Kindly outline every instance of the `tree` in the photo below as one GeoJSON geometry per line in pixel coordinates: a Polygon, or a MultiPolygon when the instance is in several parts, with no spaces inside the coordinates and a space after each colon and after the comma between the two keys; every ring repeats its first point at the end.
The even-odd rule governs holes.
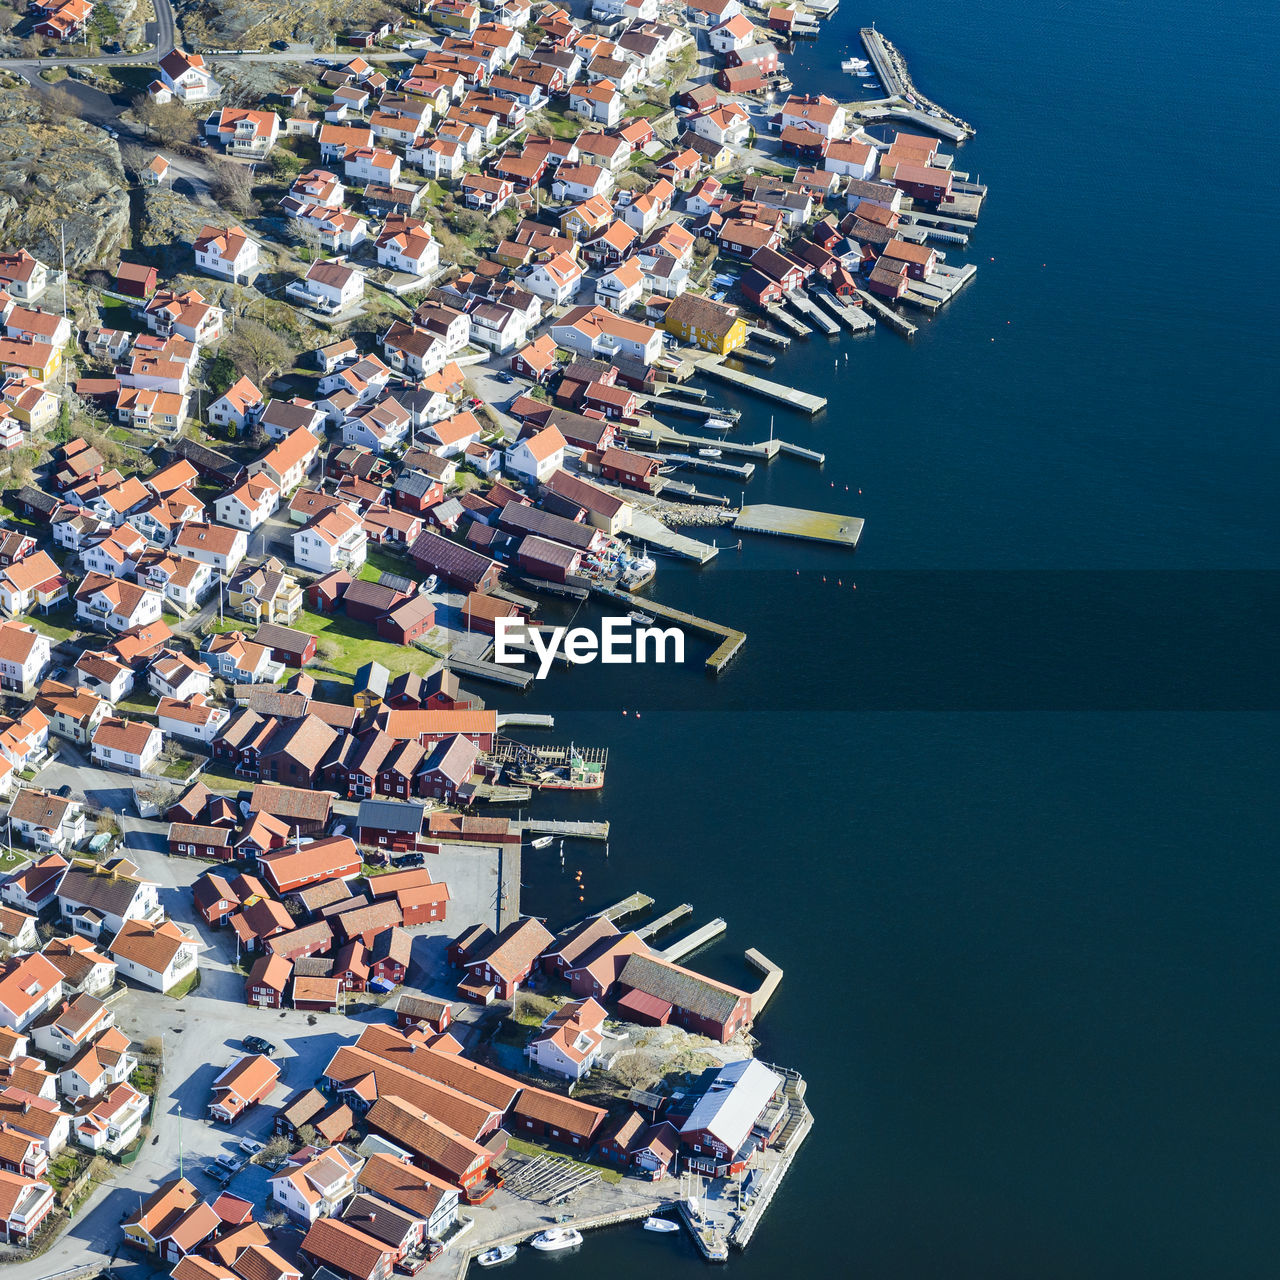
{"type": "Polygon", "coordinates": [[[269,1164],[287,1157],[290,1153],[290,1142],[282,1135],[273,1135],[267,1142],[260,1154],[263,1164],[269,1164]]]}
{"type": "Polygon", "coordinates": [[[277,375],[292,364],[293,353],[283,335],[257,320],[243,318],[236,326],[227,342],[226,353],[237,367],[252,379],[262,389],[277,375]]]}
{"type": "Polygon", "coordinates": [[[296,1134],[299,1140],[304,1144],[309,1146],[314,1145],[318,1134],[314,1127],[308,1124],[303,1124],[296,1129],[296,1134]]]}
{"type": "Polygon", "coordinates": [[[238,214],[246,215],[256,212],[256,202],[253,197],[253,180],[251,170],[223,158],[212,165],[213,175],[210,185],[215,200],[238,214]]]}
{"type": "Polygon", "coordinates": [[[13,9],[5,8],[0,10],[0,34],[8,34],[14,27],[18,20],[18,15],[13,9]]]}
{"type": "Polygon", "coordinates": [[[173,146],[191,143],[197,135],[198,125],[193,115],[178,102],[158,104],[144,93],[135,97],[132,104],[136,115],[149,137],[154,137],[166,145],[173,146]]]}

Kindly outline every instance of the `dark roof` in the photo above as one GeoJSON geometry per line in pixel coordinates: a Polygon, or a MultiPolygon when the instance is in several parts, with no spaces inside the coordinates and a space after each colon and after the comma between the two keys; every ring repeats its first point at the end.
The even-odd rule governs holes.
{"type": "Polygon", "coordinates": [[[578,551],[586,551],[600,534],[596,528],[516,502],[508,502],[500,514],[499,523],[503,528],[516,533],[531,534],[566,545],[578,551]]]}
{"type": "Polygon", "coordinates": [[[479,583],[495,565],[494,561],[433,532],[428,531],[421,534],[410,549],[410,557],[421,567],[442,573],[449,577],[472,583],[479,583]]]}
{"type": "Polygon", "coordinates": [[[361,800],[357,817],[357,826],[383,830],[409,832],[416,834],[422,831],[426,805],[370,799],[361,800]]]}
{"type": "Polygon", "coordinates": [[[31,509],[50,515],[61,505],[57,498],[30,485],[24,485],[17,492],[17,500],[31,509]]]}
{"type": "Polygon", "coordinates": [[[268,623],[259,627],[252,638],[253,642],[272,649],[281,649],[293,653],[301,653],[315,637],[303,631],[273,623],[268,623]]]}
{"type": "Polygon", "coordinates": [[[711,1020],[723,1022],[730,1018],[742,993],[733,988],[638,951],[629,956],[619,977],[621,985],[711,1020]]]}

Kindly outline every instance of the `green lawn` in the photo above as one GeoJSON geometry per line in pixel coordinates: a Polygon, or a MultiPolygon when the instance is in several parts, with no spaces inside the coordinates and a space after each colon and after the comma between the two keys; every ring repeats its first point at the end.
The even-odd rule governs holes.
{"type": "Polygon", "coordinates": [[[2,848],[0,852],[0,874],[9,874],[19,869],[29,860],[27,856],[21,852],[10,848],[2,848]]]}
{"type": "Polygon", "coordinates": [[[192,973],[164,993],[175,1000],[182,999],[194,989],[198,987],[200,982],[200,972],[197,968],[192,973]]]}
{"type": "Polygon", "coordinates": [[[321,659],[343,672],[354,673],[367,662],[379,661],[394,674],[410,670],[423,675],[429,674],[439,664],[436,658],[414,647],[393,645],[381,640],[369,624],[353,621],[344,615],[324,615],[305,611],[294,625],[300,630],[315,634],[321,647],[327,643],[337,647],[338,651],[333,657],[321,659]]]}
{"type": "Polygon", "coordinates": [[[134,716],[151,717],[155,716],[158,705],[159,698],[148,690],[135,687],[126,697],[116,704],[118,709],[128,715],[134,716]]]}
{"type": "Polygon", "coordinates": [[[47,615],[33,613],[25,619],[38,631],[47,636],[55,645],[80,633],[81,628],[76,625],[73,607],[69,604],[64,604],[53,610],[47,615]]]}
{"type": "Polygon", "coordinates": [[[622,1173],[616,1170],[574,1160],[562,1151],[552,1146],[543,1147],[520,1138],[508,1137],[507,1142],[508,1149],[530,1157],[540,1157],[551,1155],[564,1160],[571,1164],[580,1166],[583,1170],[597,1173],[603,1181],[612,1184],[619,1184],[623,1178],[622,1173]]]}
{"type": "Polygon", "coordinates": [[[400,577],[413,576],[414,566],[407,556],[400,556],[376,546],[368,546],[366,561],[358,576],[365,581],[377,581],[380,573],[389,573],[400,577]]]}

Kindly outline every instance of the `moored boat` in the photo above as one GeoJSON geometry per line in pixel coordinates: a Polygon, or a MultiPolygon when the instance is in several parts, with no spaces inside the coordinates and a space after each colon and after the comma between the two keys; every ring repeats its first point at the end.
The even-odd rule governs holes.
{"type": "Polygon", "coordinates": [[[480,1267],[492,1267],[511,1260],[516,1256],[517,1250],[514,1245],[500,1245],[485,1251],[475,1259],[480,1267]]]}
{"type": "Polygon", "coordinates": [[[648,1217],[643,1224],[643,1228],[648,1231],[663,1233],[669,1233],[679,1231],[679,1226],[676,1222],[666,1219],[654,1217],[648,1217]]]}
{"type": "Polygon", "coordinates": [[[530,1242],[531,1247],[537,1250],[547,1252],[564,1250],[575,1247],[583,1242],[581,1232],[573,1228],[551,1228],[534,1237],[530,1242]]]}
{"type": "Polygon", "coordinates": [[[554,838],[548,835],[536,838],[531,841],[531,846],[536,849],[540,849],[545,848],[551,845],[554,838]]]}

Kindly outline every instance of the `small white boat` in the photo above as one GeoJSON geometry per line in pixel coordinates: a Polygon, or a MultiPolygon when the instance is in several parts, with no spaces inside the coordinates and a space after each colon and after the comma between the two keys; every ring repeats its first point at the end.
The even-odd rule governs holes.
{"type": "Polygon", "coordinates": [[[538,849],[546,848],[553,843],[553,837],[548,835],[533,839],[531,842],[531,847],[538,849]]]}
{"type": "Polygon", "coordinates": [[[852,57],[842,60],[841,67],[844,72],[860,72],[866,69],[869,65],[868,60],[852,57]]]}
{"type": "Polygon", "coordinates": [[[643,1222],[643,1228],[648,1231],[663,1233],[669,1233],[679,1231],[678,1223],[666,1219],[650,1217],[643,1222]]]}
{"type": "Polygon", "coordinates": [[[582,1234],[574,1228],[551,1228],[541,1233],[530,1241],[531,1247],[540,1251],[558,1251],[576,1247],[582,1243],[582,1234]]]}
{"type": "Polygon", "coordinates": [[[511,1260],[517,1253],[516,1247],[512,1245],[500,1245],[481,1253],[476,1260],[480,1267],[492,1267],[511,1260]]]}
{"type": "Polygon", "coordinates": [[[698,451],[700,457],[710,459],[717,459],[723,456],[721,448],[709,447],[707,448],[700,448],[698,451]]]}
{"type": "Polygon", "coordinates": [[[715,417],[711,417],[706,420],[704,424],[705,428],[712,431],[722,432],[726,432],[732,429],[734,425],[733,421],[715,417]]]}
{"type": "Polygon", "coordinates": [[[652,625],[655,621],[653,617],[639,610],[631,610],[627,616],[639,625],[652,625]]]}

